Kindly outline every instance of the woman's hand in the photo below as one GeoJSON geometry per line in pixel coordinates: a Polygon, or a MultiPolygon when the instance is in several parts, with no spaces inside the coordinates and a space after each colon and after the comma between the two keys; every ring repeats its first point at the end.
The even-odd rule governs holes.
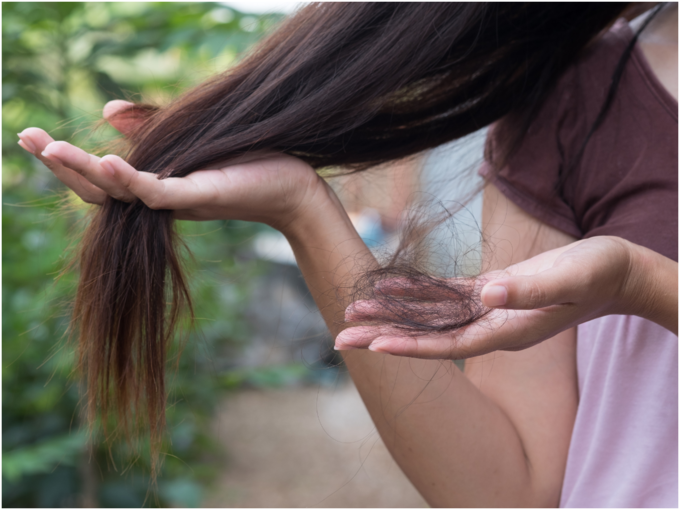
{"type": "MultiPolygon", "coordinates": [[[[677,332],[677,263],[658,254],[617,237],[602,236],[579,241],[558,249],[551,250],[500,271],[485,274],[478,278],[478,285],[482,285],[481,298],[483,304],[492,309],[489,314],[475,323],[456,331],[418,336],[409,336],[402,330],[387,326],[358,326],[344,330],[336,339],[336,348],[340,350],[362,348],[398,355],[423,358],[458,359],[471,357],[497,350],[520,350],[534,345],[578,324],[609,314],[631,314],[644,316],[677,332]]],[[[378,317],[385,318],[379,301],[357,301],[346,309],[346,321],[369,322],[378,317]]],[[[381,283],[379,291],[386,295],[407,292],[402,281],[381,283]]],[[[452,314],[456,309],[451,303],[422,303],[424,317],[428,307],[437,307],[445,314],[448,307],[452,314]]]]}
{"type": "MultiPolygon", "coordinates": [[[[53,140],[46,132],[37,128],[28,128],[20,134],[21,146],[38,157],[57,177],[87,203],[102,204],[108,195],[122,201],[131,202],[138,198],[152,209],[174,210],[176,219],[196,220],[234,219],[263,222],[282,230],[299,215],[318,193],[326,191],[324,182],[309,165],[292,156],[276,154],[252,155],[223,167],[217,165],[213,168],[194,172],[185,177],[160,179],[154,174],[137,171],[118,156],[110,155],[98,158],[66,142],[53,140]]],[[[123,134],[131,130],[137,119],[117,114],[131,105],[123,101],[114,101],[105,106],[104,115],[123,134]]]]}

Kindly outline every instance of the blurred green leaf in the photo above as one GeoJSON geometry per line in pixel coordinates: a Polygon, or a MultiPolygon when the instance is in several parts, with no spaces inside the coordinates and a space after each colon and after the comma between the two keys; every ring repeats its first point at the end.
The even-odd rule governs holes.
{"type": "Polygon", "coordinates": [[[220,379],[221,384],[226,388],[233,390],[243,386],[258,388],[262,388],[288,386],[302,383],[308,380],[312,376],[309,367],[301,363],[292,363],[294,364],[249,368],[245,368],[232,370],[224,374],[220,379]]]}
{"type": "Polygon", "coordinates": [[[182,480],[172,483],[163,484],[160,491],[164,498],[170,502],[176,507],[185,507],[194,508],[199,507],[203,495],[203,491],[200,485],[190,480],[182,480]]]}
{"type": "Polygon", "coordinates": [[[3,477],[10,482],[15,482],[22,476],[48,472],[52,470],[58,465],[74,465],[86,444],[86,434],[82,432],[63,437],[59,437],[43,441],[37,444],[2,453],[2,461],[3,477]]]}

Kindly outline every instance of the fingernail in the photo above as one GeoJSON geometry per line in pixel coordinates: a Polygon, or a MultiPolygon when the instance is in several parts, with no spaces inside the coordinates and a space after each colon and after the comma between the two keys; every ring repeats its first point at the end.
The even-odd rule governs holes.
{"type": "Polygon", "coordinates": [[[115,169],[112,164],[109,161],[101,159],[100,163],[101,167],[106,171],[112,176],[116,175],[115,174],[115,169]]]}
{"type": "Polygon", "coordinates": [[[350,341],[354,339],[355,339],[356,336],[353,331],[350,330],[353,328],[349,328],[345,330],[339,333],[339,334],[336,338],[336,345],[346,345],[348,340],[350,341]]]}
{"type": "Polygon", "coordinates": [[[40,154],[44,157],[60,164],[63,166],[65,166],[62,160],[55,155],[50,153],[46,151],[44,151],[40,154]]]}
{"type": "Polygon", "coordinates": [[[24,136],[23,137],[21,132],[16,136],[19,136],[20,140],[19,145],[23,147],[25,149],[32,153],[36,153],[36,148],[32,141],[28,137],[24,136]]]}
{"type": "Polygon", "coordinates": [[[378,342],[379,343],[374,342],[368,346],[368,350],[370,350],[374,352],[385,352],[382,350],[383,344],[384,343],[378,342]]]}
{"type": "Polygon", "coordinates": [[[507,299],[508,295],[507,290],[504,286],[498,285],[493,285],[485,288],[482,294],[482,300],[485,305],[491,307],[503,306],[507,303],[507,299]]]}
{"type": "Polygon", "coordinates": [[[354,350],[358,348],[356,347],[350,346],[346,344],[337,344],[334,346],[334,350],[339,351],[354,350]]]}
{"type": "Polygon", "coordinates": [[[34,150],[33,152],[28,145],[21,140],[18,143],[18,145],[28,152],[32,154],[34,154],[34,150]]]}

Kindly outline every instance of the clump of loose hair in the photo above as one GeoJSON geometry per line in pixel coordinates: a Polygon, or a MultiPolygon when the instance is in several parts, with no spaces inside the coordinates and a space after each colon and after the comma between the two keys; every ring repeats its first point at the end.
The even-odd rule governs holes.
{"type": "Polygon", "coordinates": [[[350,323],[369,322],[374,325],[387,325],[409,336],[417,336],[454,331],[478,321],[492,311],[481,303],[482,282],[475,276],[468,275],[469,270],[458,265],[470,251],[479,251],[479,245],[456,250],[452,257],[448,246],[437,246],[433,238],[436,230],[444,228],[447,239],[456,233],[455,215],[464,209],[465,202],[446,207],[439,203],[440,213],[423,202],[416,204],[406,216],[397,247],[392,252],[386,247],[382,256],[383,260],[378,268],[364,270],[356,281],[351,282],[351,302],[369,301],[378,307],[367,313],[353,311],[350,323]],[[439,250],[445,252],[446,264],[442,265],[436,261],[439,250]]]}
{"type": "MultiPolygon", "coordinates": [[[[239,64],[185,94],[161,109],[139,104],[128,111],[143,120],[129,136],[130,146],[123,156],[134,168],[163,177],[182,177],[218,162],[223,164],[254,151],[286,153],[302,159],[316,169],[336,167],[351,173],[412,155],[466,135],[500,119],[513,125],[498,162],[518,144],[537,108],[561,74],[585,46],[618,17],[627,4],[605,3],[321,3],[307,5],[288,19],[239,64]]],[[[156,456],[164,426],[166,392],[164,374],[167,347],[183,310],[192,310],[171,211],[150,209],[139,200],[127,204],[109,197],[95,215],[83,239],[79,258],[80,278],[72,321],[79,340],[81,366],[87,376],[89,416],[116,414],[123,425],[147,423],[156,456]]],[[[418,291],[399,300],[399,322],[414,330],[431,327],[429,318],[409,315],[409,303],[435,295],[460,301],[460,315],[438,328],[458,328],[482,315],[468,286],[457,288],[395,264],[366,277],[366,289],[387,276],[405,277],[418,291]]]]}

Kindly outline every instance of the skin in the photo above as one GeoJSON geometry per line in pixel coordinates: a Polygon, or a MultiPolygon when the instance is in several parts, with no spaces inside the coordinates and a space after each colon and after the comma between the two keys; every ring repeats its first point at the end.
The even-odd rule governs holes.
{"type": "MultiPolygon", "coordinates": [[[[639,41],[639,46],[660,82],[677,101],[678,97],[678,74],[677,70],[678,54],[678,3],[669,3],[660,14],[651,21],[647,29],[640,34],[639,41]]],[[[642,20],[638,18],[630,24],[634,30],[640,25],[642,20]]]]}
{"type": "MultiPolygon", "coordinates": [[[[484,255],[491,272],[484,275],[483,304],[493,308],[485,327],[474,324],[452,334],[407,338],[388,328],[345,327],[343,318],[370,318],[372,302],[352,303],[342,289],[366,270],[377,265],[331,188],[306,164],[289,156],[273,155],[220,168],[196,172],[186,177],[159,180],[153,175],[137,171],[114,154],[99,159],[65,142],[55,142],[39,128],[29,128],[20,134],[22,147],[36,155],[57,177],[88,203],[101,204],[108,194],[126,202],[138,198],[153,209],[173,209],[177,219],[204,220],[228,218],[264,222],[280,230],[289,240],[301,270],[381,436],[402,469],[431,506],[558,506],[569,443],[578,403],[575,350],[576,342],[575,324],[616,312],[650,319],[677,334],[677,263],[654,252],[617,237],[599,237],[578,241],[524,213],[491,185],[484,193],[483,230],[495,251],[484,255]],[[446,360],[468,357],[465,374],[446,360]]],[[[118,101],[107,104],[104,114],[121,133],[127,132],[134,120],[114,115],[130,105],[118,101]]]]}

